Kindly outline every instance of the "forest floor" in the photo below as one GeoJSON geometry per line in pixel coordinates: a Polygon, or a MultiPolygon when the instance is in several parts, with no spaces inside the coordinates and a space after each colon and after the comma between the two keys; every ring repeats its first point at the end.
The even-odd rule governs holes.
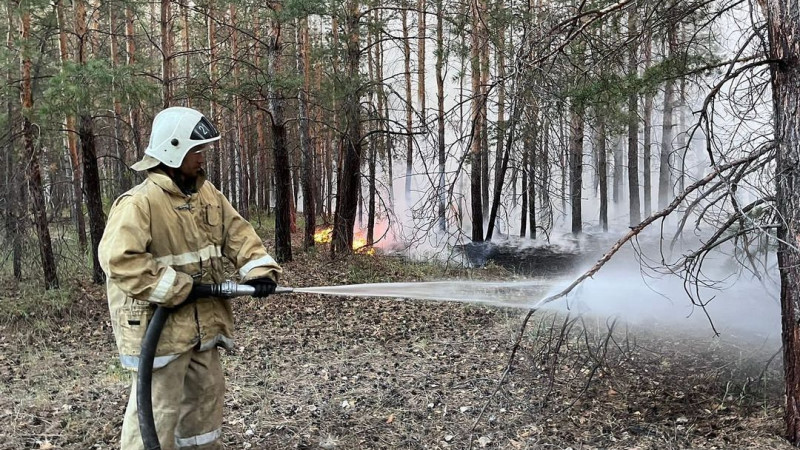
{"type": "MultiPolygon", "coordinates": [[[[498,387],[526,311],[464,304],[292,294],[262,300],[236,299],[237,349],[223,357],[227,378],[224,441],[228,449],[371,449],[698,448],[791,448],[782,438],[782,375],[777,343],[728,341],[669,328],[643,329],[616,322],[537,312],[529,323],[505,383],[498,387]]],[[[102,288],[79,279],[68,281],[70,295],[45,294],[5,280],[0,298],[0,449],[117,449],[130,380],[118,363],[102,288]]],[[[384,256],[358,255],[332,262],[326,252],[308,255],[297,251],[294,262],[286,264],[283,284],[296,287],[368,282],[512,278],[501,268],[445,269],[384,256]]]]}

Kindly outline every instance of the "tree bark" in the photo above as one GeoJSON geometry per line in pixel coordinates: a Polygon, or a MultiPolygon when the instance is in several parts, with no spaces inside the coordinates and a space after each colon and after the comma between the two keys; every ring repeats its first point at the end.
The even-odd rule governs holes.
{"type": "Polygon", "coordinates": [[[302,173],[302,187],[304,219],[305,223],[303,235],[303,249],[309,249],[315,246],[314,236],[316,225],[316,211],[314,191],[314,164],[313,151],[310,133],[308,93],[310,89],[310,79],[307,70],[309,66],[309,49],[308,26],[307,17],[297,20],[296,34],[297,46],[297,66],[298,74],[303,80],[303,85],[298,92],[298,107],[302,173]]]}
{"type": "MultiPolygon", "coordinates": [[[[220,117],[218,117],[216,101],[214,101],[215,95],[215,89],[217,78],[217,57],[216,28],[214,4],[213,0],[209,0],[207,8],[207,40],[209,48],[209,55],[208,74],[210,82],[209,91],[210,96],[208,116],[213,123],[220,123],[220,117]]],[[[222,185],[222,151],[218,147],[211,155],[211,161],[210,180],[220,189],[225,189],[222,185]]],[[[269,205],[266,205],[267,211],[269,205]]]]}
{"type": "MultiPolygon", "coordinates": [[[[670,201],[673,194],[672,189],[671,169],[673,129],[673,117],[675,82],[670,78],[666,80],[665,85],[661,148],[660,155],[659,180],[658,205],[659,209],[663,209],[670,201]]],[[[677,50],[677,34],[676,30],[677,24],[671,23],[667,32],[669,57],[675,57],[677,50]]]]}
{"type": "MultiPolygon", "coordinates": [[[[12,253],[12,267],[14,278],[19,281],[22,277],[22,245],[20,209],[22,194],[24,190],[25,183],[20,182],[15,169],[16,159],[16,133],[15,128],[18,124],[17,112],[12,96],[7,96],[6,100],[7,122],[7,136],[4,159],[3,175],[6,206],[4,223],[6,239],[6,245],[10,244],[12,253]]],[[[7,16],[7,30],[6,43],[8,49],[13,49],[15,24],[14,23],[14,0],[7,0],[6,4],[7,16]]],[[[6,76],[7,86],[13,86],[17,75],[14,68],[16,64],[11,52],[8,52],[6,62],[6,76]]]]}
{"type": "Polygon", "coordinates": [[[480,37],[480,13],[476,2],[470,2],[472,10],[472,28],[470,46],[472,101],[471,127],[472,125],[470,160],[471,164],[470,191],[472,219],[472,242],[484,242],[483,223],[482,188],[482,161],[483,163],[481,140],[482,131],[481,108],[481,71],[480,56],[482,43],[480,37]]]}
{"type": "MultiPolygon", "coordinates": [[[[628,178],[629,204],[629,224],[635,227],[641,220],[641,211],[639,191],[638,160],[638,143],[639,125],[638,102],[638,94],[635,89],[630,89],[628,96],[628,178]]],[[[634,7],[628,14],[628,30],[630,42],[628,51],[629,77],[638,77],[638,48],[636,40],[638,34],[636,9],[634,7]]]]}
{"type": "MultiPolygon", "coordinates": [[[[85,251],[87,244],[85,219],[83,213],[83,193],[81,185],[81,164],[78,152],[77,136],[75,118],[73,114],[67,113],[65,116],[65,133],[64,138],[69,155],[72,170],[71,171],[72,192],[73,196],[72,209],[73,218],[74,218],[78,235],[78,239],[81,249],[85,251]]],[[[67,31],[63,2],[60,0],[56,3],[57,18],[59,26],[59,47],[62,66],[69,62],[67,31]]]]}
{"type": "MultiPolygon", "coordinates": [[[[84,110],[79,112],[79,125],[78,134],[81,150],[81,158],[83,162],[83,184],[89,219],[89,230],[92,246],[93,272],[93,281],[97,284],[104,283],[105,275],[100,265],[98,255],[98,248],[105,226],[105,217],[102,206],[102,195],[96,145],[93,119],[89,110],[89,105],[81,105],[84,110]]],[[[76,33],[79,41],[78,52],[78,64],[85,65],[88,59],[86,43],[90,41],[90,33],[87,27],[86,16],[86,6],[83,0],[75,0],[76,12],[76,33]]]]}
{"type": "MultiPolygon", "coordinates": [[[[272,122],[273,156],[274,165],[276,206],[275,211],[275,257],[280,262],[287,262],[293,259],[291,243],[291,233],[293,208],[292,195],[292,182],[285,116],[285,108],[282,90],[276,84],[270,84],[269,91],[270,114],[272,122]]],[[[281,73],[282,67],[282,53],[283,43],[281,39],[281,25],[277,20],[273,20],[270,27],[268,54],[268,72],[275,75],[281,73]]],[[[278,12],[279,6],[274,4],[273,6],[278,12]]]]}
{"type": "MultiPolygon", "coordinates": [[[[114,133],[114,153],[115,159],[114,163],[115,170],[113,171],[115,175],[117,192],[113,193],[115,197],[131,188],[133,183],[132,177],[126,163],[126,146],[122,131],[123,120],[122,119],[122,105],[120,97],[121,94],[118,88],[119,84],[115,83],[113,87],[114,91],[113,101],[114,119],[113,123],[114,133]]],[[[118,27],[118,13],[116,5],[109,5],[109,31],[111,36],[110,43],[110,47],[112,66],[116,69],[120,67],[120,51],[118,27]]]]}
{"type": "Polygon", "coordinates": [[[569,153],[570,191],[571,218],[573,235],[579,235],[582,231],[582,207],[581,203],[582,195],[582,166],[584,135],[584,112],[583,105],[573,104],[571,108],[570,140],[569,153]]]}
{"type": "Polygon", "coordinates": [[[406,139],[406,171],[404,195],[405,195],[406,206],[409,210],[412,206],[411,190],[412,184],[413,162],[414,139],[412,134],[413,124],[413,107],[412,94],[411,71],[411,56],[409,32],[408,19],[408,6],[406,1],[401,13],[402,23],[405,81],[405,85],[406,139]]]}
{"type": "MultiPolygon", "coordinates": [[[[248,141],[244,135],[243,124],[245,120],[241,95],[235,95],[234,101],[236,144],[235,149],[239,163],[239,169],[237,175],[239,213],[248,221],[250,218],[250,190],[248,141]]],[[[236,27],[232,27],[231,34],[231,56],[233,61],[237,61],[239,50],[239,33],[236,27]]],[[[233,75],[234,81],[237,91],[239,91],[241,75],[241,64],[233,63],[233,75]]],[[[232,3],[230,6],[230,17],[231,23],[236,24],[238,21],[236,6],[232,3]]],[[[280,65],[280,61],[274,61],[275,69],[279,71],[280,65]]],[[[272,45],[282,46],[279,42],[272,45]]],[[[276,58],[280,58],[280,55],[275,55],[276,58]]],[[[272,122],[274,127],[275,121],[272,122]]],[[[279,123],[283,124],[283,120],[279,123]]]]}
{"type": "MultiPolygon", "coordinates": [[[[125,31],[126,51],[127,55],[126,64],[130,66],[135,63],[135,51],[134,12],[129,6],[125,11],[125,31]]],[[[133,143],[137,160],[143,156],[143,150],[142,139],[140,125],[140,108],[133,104],[130,110],[129,117],[133,143]]]]}
{"type": "Polygon", "coordinates": [[[444,97],[445,97],[444,86],[444,49],[443,27],[444,19],[443,0],[436,0],[436,16],[437,20],[436,25],[436,66],[437,104],[437,145],[438,167],[438,227],[440,231],[446,232],[447,228],[446,214],[447,208],[446,175],[445,116],[444,97]]]}
{"type": "Polygon", "coordinates": [[[418,83],[417,90],[418,106],[421,117],[425,120],[426,116],[425,112],[426,102],[426,85],[425,81],[426,57],[425,53],[426,49],[426,0],[417,0],[418,23],[418,33],[417,38],[418,46],[417,50],[418,58],[417,73],[418,83]]]}
{"type": "MultiPolygon", "coordinates": [[[[643,117],[643,146],[642,150],[643,160],[643,198],[644,216],[649,217],[652,213],[652,189],[651,170],[652,140],[651,136],[653,107],[653,95],[649,92],[645,92],[644,96],[643,117]]],[[[649,30],[645,32],[643,47],[643,53],[645,72],[650,68],[652,60],[652,35],[649,30]]]]}
{"type": "Polygon", "coordinates": [[[105,215],[103,211],[100,179],[93,121],[92,116],[83,113],[80,118],[79,136],[81,144],[84,179],[84,188],[86,195],[87,207],[89,218],[90,233],[92,245],[93,275],[93,280],[97,285],[105,282],[105,275],[100,265],[98,254],[98,247],[105,228],[105,215]]]}
{"type": "Polygon", "coordinates": [[[596,152],[598,157],[598,179],[600,203],[599,210],[599,221],[603,231],[608,231],[608,172],[606,140],[606,120],[603,111],[598,115],[596,147],[597,146],[596,152]]]}
{"type": "MultiPolygon", "coordinates": [[[[547,127],[542,124],[538,121],[539,117],[538,112],[534,117],[535,132],[532,138],[532,143],[528,151],[526,164],[528,168],[527,173],[527,198],[528,206],[527,210],[528,216],[528,225],[530,229],[530,239],[537,239],[536,200],[537,147],[542,136],[546,137],[547,127]]],[[[547,145],[543,144],[541,150],[543,155],[547,155],[547,145]]],[[[547,142],[546,138],[542,138],[541,142],[547,142]]],[[[545,163],[542,167],[547,167],[545,163]]],[[[545,192],[545,189],[540,190],[545,192]]]]}
{"type": "Polygon", "coordinates": [[[359,41],[360,11],[359,0],[347,0],[346,5],[346,19],[345,30],[347,34],[344,65],[345,72],[344,93],[341,109],[344,114],[345,129],[340,141],[342,160],[340,175],[337,191],[337,198],[331,249],[333,254],[344,254],[352,252],[353,234],[356,215],[360,182],[360,170],[362,158],[362,148],[360,114],[360,89],[359,80],[360,54],[359,41]]]}
{"type": "MultiPolygon", "coordinates": [[[[33,112],[32,77],[31,72],[32,62],[28,51],[22,50],[21,55],[21,95],[23,140],[25,149],[27,184],[30,196],[33,216],[38,238],[40,256],[43,270],[44,284],[46,289],[58,289],[59,283],[49,228],[49,224],[46,209],[39,157],[35,142],[36,138],[36,131],[28,116],[33,112]]],[[[31,20],[31,12],[24,9],[21,13],[20,32],[20,40],[24,43],[30,38],[31,20]]]]}
{"type": "Polygon", "coordinates": [[[160,17],[161,42],[162,68],[161,78],[162,84],[162,100],[163,108],[168,108],[172,103],[172,88],[171,84],[172,64],[172,58],[171,29],[170,25],[171,17],[171,0],[161,0],[160,17]]]}
{"type": "MultiPolygon", "coordinates": [[[[474,0],[477,5],[479,17],[478,22],[479,37],[480,43],[479,47],[480,61],[480,83],[479,119],[481,122],[481,126],[479,135],[481,148],[480,152],[481,158],[481,192],[483,212],[483,218],[488,217],[490,210],[489,192],[490,180],[490,165],[488,113],[488,106],[489,72],[490,68],[489,55],[489,46],[488,31],[485,23],[487,12],[486,0],[474,0]]],[[[495,158],[497,161],[501,156],[499,154],[495,158]]]]}
{"type": "Polygon", "coordinates": [[[778,257],[781,285],[782,332],[786,403],[785,410],[786,437],[794,446],[800,446],[800,250],[800,159],[800,56],[800,19],[796,14],[799,0],[761,0],[761,4],[766,16],[769,29],[771,59],[778,61],[771,66],[772,74],[773,102],[775,110],[775,137],[778,147],[775,172],[777,181],[776,205],[780,215],[778,233],[778,257]]]}

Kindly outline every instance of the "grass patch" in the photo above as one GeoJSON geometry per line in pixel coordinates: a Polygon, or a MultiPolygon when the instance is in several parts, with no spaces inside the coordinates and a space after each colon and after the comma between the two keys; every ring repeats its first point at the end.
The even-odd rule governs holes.
{"type": "Polygon", "coordinates": [[[45,290],[42,284],[30,281],[16,283],[18,282],[4,278],[0,282],[3,287],[3,293],[0,297],[0,323],[7,324],[22,322],[33,327],[34,329],[49,328],[53,320],[68,315],[77,297],[74,286],[63,286],[59,289],[45,290]]]}

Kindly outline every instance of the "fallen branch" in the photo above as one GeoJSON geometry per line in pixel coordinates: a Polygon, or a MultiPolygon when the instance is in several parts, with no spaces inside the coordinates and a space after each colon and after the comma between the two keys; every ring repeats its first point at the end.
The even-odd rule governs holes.
{"type": "Polygon", "coordinates": [[[727,164],[716,166],[711,172],[688,187],[675,198],[668,206],[645,219],[637,225],[633,227],[604,254],[597,263],[560,292],[542,299],[533,306],[533,310],[567,295],[577,286],[588,278],[594,276],[626,243],[639,234],[648,226],[654,222],[667,216],[677,209],[680,204],[685,200],[688,195],[709,183],[724,172],[742,165],[751,163],[774,149],[774,145],[768,145],[744,158],[736,160],[727,164]]]}

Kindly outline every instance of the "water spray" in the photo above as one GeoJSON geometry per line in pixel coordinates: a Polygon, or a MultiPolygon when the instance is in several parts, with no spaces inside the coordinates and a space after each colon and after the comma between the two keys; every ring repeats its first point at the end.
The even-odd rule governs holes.
{"type": "MultiPolygon", "coordinates": [[[[533,302],[546,295],[555,281],[541,279],[511,282],[447,281],[379,283],[295,288],[291,287],[276,287],[274,294],[302,293],[335,296],[411,299],[482,304],[500,307],[529,308],[533,302]]],[[[156,349],[163,327],[170,313],[170,308],[158,306],[149,323],[143,340],[139,359],[137,389],[137,406],[140,432],[146,450],[162,450],[156,431],[152,408],[152,372],[156,349]]],[[[232,298],[255,294],[255,287],[227,280],[219,284],[197,285],[193,286],[193,293],[201,298],[205,297],[232,298]]]]}

